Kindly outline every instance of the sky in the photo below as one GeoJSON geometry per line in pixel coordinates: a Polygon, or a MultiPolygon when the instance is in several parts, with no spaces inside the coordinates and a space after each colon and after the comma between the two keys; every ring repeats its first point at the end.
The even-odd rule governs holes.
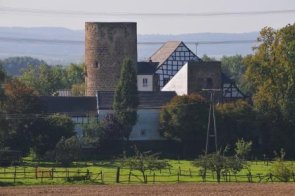
{"type": "Polygon", "coordinates": [[[85,21],[110,22],[137,22],[138,34],[171,34],[194,33],[206,32],[235,33],[259,31],[262,27],[269,26],[275,28],[279,28],[295,22],[295,0],[103,0],[6,0],[0,0],[0,27],[12,27],[16,26],[23,27],[62,27],[79,30],[83,30],[85,21]],[[272,14],[220,15],[210,15],[212,13],[239,12],[271,11],[274,10],[293,10],[288,13],[272,14]],[[168,13],[175,13],[178,15],[164,15],[168,13]],[[204,17],[204,13],[210,14],[204,17]],[[186,14],[192,14],[187,16],[186,14]]]}

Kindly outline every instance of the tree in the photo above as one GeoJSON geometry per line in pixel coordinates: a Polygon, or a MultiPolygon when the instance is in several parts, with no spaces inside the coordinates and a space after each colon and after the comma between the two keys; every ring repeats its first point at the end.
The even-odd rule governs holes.
{"type": "Polygon", "coordinates": [[[74,124],[73,122],[68,116],[59,114],[54,114],[44,118],[35,119],[33,123],[32,122],[31,139],[31,147],[39,158],[43,157],[47,151],[52,151],[55,147],[59,140],[60,141],[62,137],[66,139],[71,137],[75,135],[74,128],[74,124]]]}
{"type": "Polygon", "coordinates": [[[22,70],[26,69],[30,66],[36,67],[42,64],[44,64],[45,66],[46,62],[45,61],[30,57],[10,57],[3,60],[3,67],[9,76],[18,76],[21,74],[22,70]]]}
{"type": "Polygon", "coordinates": [[[81,148],[79,140],[76,136],[69,137],[71,138],[65,139],[63,136],[61,139],[56,145],[55,152],[55,160],[59,162],[64,166],[69,166],[73,161],[77,161],[78,160],[80,156],[81,148]]]}
{"type": "Polygon", "coordinates": [[[125,154],[123,157],[122,161],[122,166],[126,166],[129,167],[130,170],[136,170],[140,172],[141,172],[143,179],[144,183],[147,183],[147,179],[146,172],[148,171],[152,171],[164,169],[170,167],[171,167],[167,160],[159,160],[159,158],[157,154],[151,154],[151,152],[143,152],[143,153],[138,150],[136,146],[134,146],[134,150],[135,154],[134,156],[128,157],[125,154]]]}
{"type": "Polygon", "coordinates": [[[295,126],[295,51],[295,23],[278,30],[275,30],[269,27],[266,27],[261,30],[258,40],[262,42],[256,50],[254,55],[247,56],[245,59],[246,68],[245,77],[246,81],[250,84],[251,89],[253,92],[253,97],[254,107],[263,115],[269,119],[268,121],[269,127],[263,128],[262,129],[268,137],[264,139],[265,145],[270,146],[275,149],[283,148],[292,155],[295,156],[293,152],[293,142],[295,138],[294,130],[295,126]]]}
{"type": "Polygon", "coordinates": [[[135,71],[133,62],[129,59],[125,59],[122,65],[120,79],[115,92],[113,106],[116,115],[120,121],[123,126],[123,131],[124,137],[128,140],[129,140],[129,136],[132,130],[132,127],[136,124],[137,118],[137,113],[138,99],[137,84],[137,80],[136,71],[135,71]]]}
{"type": "Polygon", "coordinates": [[[252,143],[250,140],[249,142],[245,141],[242,139],[240,141],[240,139],[236,142],[235,149],[236,155],[244,160],[251,150],[252,144],[252,143]]]}
{"type": "Polygon", "coordinates": [[[2,147],[9,147],[13,150],[18,150],[23,152],[24,154],[28,152],[31,144],[31,139],[30,141],[32,126],[33,128],[33,122],[36,117],[36,114],[40,114],[42,111],[42,107],[36,93],[33,89],[29,88],[18,80],[14,79],[5,84],[4,89],[5,95],[5,99],[2,110],[4,119],[1,124],[0,134],[0,138],[2,147]]]}
{"type": "Polygon", "coordinates": [[[209,57],[208,55],[204,54],[202,58],[201,57],[202,61],[208,62],[211,61],[215,61],[217,60],[213,57],[209,57]]]}
{"type": "Polygon", "coordinates": [[[197,167],[201,167],[202,168],[202,172],[204,172],[207,170],[209,170],[216,173],[216,178],[217,182],[220,182],[222,172],[226,172],[227,174],[230,170],[231,171],[235,174],[244,168],[244,167],[246,163],[242,161],[237,157],[229,156],[225,156],[223,152],[219,150],[215,153],[208,154],[206,155],[201,155],[197,160],[193,161],[193,165],[197,167]]]}
{"type": "Polygon", "coordinates": [[[35,90],[41,95],[51,95],[59,89],[64,89],[66,86],[66,78],[64,78],[65,73],[64,69],[60,66],[56,66],[52,67],[43,64],[37,67],[29,66],[29,68],[25,69],[19,79],[23,82],[28,86],[35,90]]]}
{"type": "Polygon", "coordinates": [[[205,142],[205,137],[207,125],[208,115],[208,108],[209,108],[208,104],[203,97],[198,94],[194,93],[193,94],[181,96],[177,96],[175,97],[161,109],[160,114],[160,126],[159,130],[160,134],[166,138],[180,140],[180,141],[195,140],[201,137],[205,142]]]}
{"type": "Polygon", "coordinates": [[[257,113],[250,104],[243,100],[238,100],[233,102],[217,104],[216,109],[216,115],[218,131],[218,140],[220,145],[225,146],[227,145],[234,146],[236,142],[239,138],[243,138],[247,140],[257,141],[260,136],[259,130],[261,122],[257,118],[257,113]]]}
{"type": "Polygon", "coordinates": [[[244,80],[243,76],[245,71],[245,65],[243,61],[243,57],[240,55],[236,55],[232,56],[223,56],[220,61],[221,61],[221,65],[223,73],[224,73],[236,82],[239,87],[241,87],[245,88],[244,80]]]}

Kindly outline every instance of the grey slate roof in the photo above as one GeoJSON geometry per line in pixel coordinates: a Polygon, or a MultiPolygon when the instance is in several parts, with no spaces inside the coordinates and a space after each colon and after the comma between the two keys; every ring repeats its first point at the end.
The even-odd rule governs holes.
{"type": "Polygon", "coordinates": [[[85,96],[79,97],[73,97],[53,96],[40,96],[41,104],[45,107],[46,113],[62,113],[70,115],[91,114],[96,114],[97,112],[97,106],[96,97],[85,96]]]}
{"type": "Polygon", "coordinates": [[[182,42],[180,41],[168,41],[163,45],[150,57],[153,62],[159,62],[159,66],[163,64],[171,55],[177,48],[182,42]]]}
{"type": "Polygon", "coordinates": [[[137,75],[153,75],[155,73],[158,63],[156,62],[137,62],[137,75]]]}
{"type": "MultiPolygon", "coordinates": [[[[138,92],[139,102],[138,110],[139,109],[158,109],[162,106],[169,102],[176,94],[175,92],[171,92],[167,91],[169,92],[138,92]]],[[[98,91],[97,93],[99,105],[99,109],[104,109],[111,110],[112,108],[114,93],[113,91],[98,91]]]]}

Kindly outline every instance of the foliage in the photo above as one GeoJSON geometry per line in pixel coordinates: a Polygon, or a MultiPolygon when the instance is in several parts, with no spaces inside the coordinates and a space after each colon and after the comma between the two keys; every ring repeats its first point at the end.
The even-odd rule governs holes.
{"type": "Polygon", "coordinates": [[[208,105],[203,98],[199,94],[193,93],[193,94],[181,96],[177,96],[175,97],[161,109],[160,114],[160,128],[159,130],[160,134],[166,138],[179,140],[183,141],[188,140],[195,140],[199,138],[205,138],[208,116],[208,105]]]}
{"type": "Polygon", "coordinates": [[[243,137],[240,141],[240,139],[236,142],[235,147],[235,151],[237,156],[243,159],[245,159],[247,155],[248,155],[251,150],[252,145],[252,141],[248,141],[248,142],[243,140],[243,137]]]}
{"type": "Polygon", "coordinates": [[[250,140],[256,141],[260,135],[258,130],[259,126],[259,121],[258,123],[257,115],[252,106],[245,101],[241,100],[237,100],[232,102],[219,104],[216,107],[216,114],[217,124],[219,135],[218,139],[220,144],[224,146],[229,145],[234,146],[236,142],[239,138],[244,138],[250,140]]]}
{"type": "Polygon", "coordinates": [[[52,95],[55,91],[59,89],[63,89],[65,85],[64,86],[63,81],[61,81],[62,76],[64,75],[63,71],[61,67],[57,67],[53,68],[47,65],[42,64],[37,67],[29,66],[29,68],[23,71],[22,75],[20,76],[20,80],[24,82],[24,83],[37,91],[41,95],[52,95]]]}
{"type": "Polygon", "coordinates": [[[75,136],[69,137],[71,138],[65,139],[63,136],[61,139],[56,145],[55,152],[55,160],[59,162],[64,166],[68,166],[74,161],[79,159],[81,149],[79,139],[75,136]]]}
{"type": "Polygon", "coordinates": [[[35,91],[27,87],[26,85],[15,79],[16,80],[12,80],[5,84],[4,88],[5,94],[5,100],[3,103],[2,108],[3,116],[6,116],[6,119],[1,119],[0,134],[0,144],[4,147],[9,147],[13,150],[18,150],[23,152],[24,154],[28,152],[31,144],[31,139],[30,141],[31,134],[30,134],[33,128],[33,123],[35,118],[35,114],[41,112],[42,108],[39,100],[35,91]]]}
{"type": "Polygon", "coordinates": [[[98,146],[102,147],[105,143],[111,140],[123,140],[124,134],[122,130],[123,130],[123,126],[117,117],[113,114],[107,114],[98,124],[97,122],[93,122],[83,128],[83,143],[86,145],[90,145],[98,147],[98,146]]]}
{"type": "Polygon", "coordinates": [[[61,136],[69,137],[74,135],[74,125],[70,118],[64,115],[57,115],[44,116],[44,111],[37,93],[32,89],[28,87],[23,83],[16,79],[8,81],[5,85],[5,100],[2,107],[6,119],[1,119],[0,134],[1,147],[8,147],[14,150],[18,150],[25,154],[29,153],[30,147],[34,150],[38,157],[42,157],[46,151],[54,149],[56,143],[60,140],[61,136]]]}
{"type": "Polygon", "coordinates": [[[5,70],[9,76],[18,76],[20,75],[22,70],[25,69],[26,69],[30,66],[36,67],[41,64],[46,65],[46,63],[45,61],[30,57],[29,57],[23,56],[25,57],[10,57],[6,59],[3,60],[2,63],[5,70]]]}
{"type": "MultiPolygon", "coordinates": [[[[264,129],[262,127],[265,136],[264,141],[265,145],[277,149],[282,147],[291,153],[293,152],[293,142],[295,137],[294,131],[295,125],[295,60],[295,55],[294,51],[295,45],[295,23],[278,30],[266,27],[261,30],[259,40],[262,42],[256,50],[254,55],[251,55],[245,58],[246,69],[245,76],[246,81],[250,84],[251,89],[253,92],[253,99],[255,108],[268,119],[268,120],[264,129]]],[[[294,152],[290,155],[294,157],[294,152]]]]}
{"type": "Polygon", "coordinates": [[[134,68],[134,63],[129,59],[125,59],[122,65],[120,79],[115,91],[113,107],[115,111],[115,113],[118,118],[123,126],[123,132],[124,136],[128,141],[130,133],[132,131],[132,127],[136,124],[137,118],[137,108],[138,104],[137,79],[136,72],[134,68]]]}
{"type": "Polygon", "coordinates": [[[54,150],[55,146],[62,137],[64,138],[68,138],[74,135],[75,135],[74,128],[74,124],[71,119],[67,116],[65,115],[55,114],[49,116],[45,118],[41,118],[34,121],[33,128],[31,132],[31,146],[35,153],[36,153],[37,157],[43,157],[47,151],[51,151],[54,150]]]}
{"type": "Polygon", "coordinates": [[[222,71],[228,76],[235,81],[240,88],[242,87],[243,90],[247,90],[243,75],[244,75],[245,69],[245,65],[243,61],[243,57],[240,55],[235,55],[231,56],[224,56],[220,59],[221,63],[222,71]]]}
{"type": "Polygon", "coordinates": [[[141,173],[145,183],[147,182],[146,172],[148,171],[152,171],[159,170],[170,167],[171,166],[168,162],[167,160],[159,160],[158,154],[151,154],[151,152],[140,152],[135,145],[134,149],[135,155],[130,157],[126,157],[128,156],[124,155],[122,161],[122,166],[126,166],[129,167],[130,170],[137,170],[141,173]]]}
{"type": "Polygon", "coordinates": [[[73,89],[73,93],[76,95],[81,95],[84,87],[84,74],[83,65],[72,64],[67,67],[58,66],[49,66],[45,64],[42,64],[38,66],[29,66],[27,69],[23,70],[22,75],[18,78],[26,84],[37,91],[41,95],[51,95],[60,89],[73,89]]]}
{"type": "Polygon", "coordinates": [[[285,154],[286,155],[283,149],[282,148],[280,152],[278,155],[275,151],[276,156],[274,164],[272,165],[272,169],[273,175],[281,181],[284,182],[288,182],[292,176],[293,172],[292,169],[292,165],[288,164],[286,161],[284,161],[285,154]]]}
{"type": "Polygon", "coordinates": [[[204,54],[202,58],[201,57],[202,61],[207,62],[211,61],[215,61],[217,60],[213,57],[209,57],[208,55],[204,54]]]}
{"type": "Polygon", "coordinates": [[[206,155],[202,155],[197,159],[193,162],[193,165],[197,167],[201,167],[203,171],[209,170],[216,173],[216,176],[217,182],[220,182],[222,172],[227,172],[232,171],[233,173],[237,173],[242,170],[244,166],[246,163],[241,160],[237,157],[233,156],[225,156],[223,152],[219,150],[215,153],[208,154],[206,155]]]}
{"type": "Polygon", "coordinates": [[[85,94],[85,84],[83,83],[79,84],[73,84],[71,88],[71,95],[74,96],[84,96],[85,94]]]}

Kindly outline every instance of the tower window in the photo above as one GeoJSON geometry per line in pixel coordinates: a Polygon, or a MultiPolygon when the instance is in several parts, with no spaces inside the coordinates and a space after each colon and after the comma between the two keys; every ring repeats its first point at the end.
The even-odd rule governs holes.
{"type": "Polygon", "coordinates": [[[143,78],[143,82],[142,85],[143,87],[147,87],[148,85],[148,79],[147,78],[143,78]]]}
{"type": "Polygon", "coordinates": [[[95,62],[93,67],[96,68],[100,68],[100,65],[97,61],[95,62]]]}

